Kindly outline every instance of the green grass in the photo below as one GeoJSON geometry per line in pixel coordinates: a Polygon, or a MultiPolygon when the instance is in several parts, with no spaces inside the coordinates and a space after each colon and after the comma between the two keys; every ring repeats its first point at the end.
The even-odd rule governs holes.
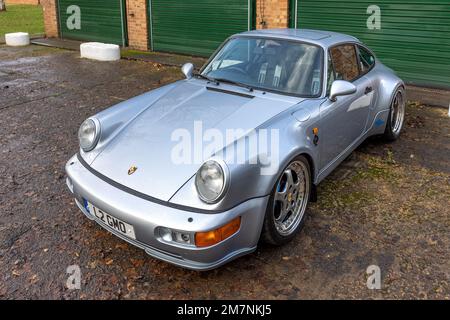
{"type": "Polygon", "coordinates": [[[44,33],[44,24],[42,7],[33,5],[7,5],[6,11],[0,12],[0,37],[4,36],[5,33],[18,32],[27,32],[31,35],[44,33]]]}
{"type": "Polygon", "coordinates": [[[144,55],[151,56],[152,54],[152,52],[144,51],[129,49],[127,50],[122,50],[121,53],[122,57],[133,57],[137,55],[144,55]]]}

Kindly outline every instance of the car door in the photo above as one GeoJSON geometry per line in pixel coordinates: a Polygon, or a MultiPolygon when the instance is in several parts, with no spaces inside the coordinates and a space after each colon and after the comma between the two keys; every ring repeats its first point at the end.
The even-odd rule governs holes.
{"type": "Polygon", "coordinates": [[[330,166],[343,152],[352,147],[365,131],[367,120],[372,102],[373,90],[371,80],[363,75],[358,60],[359,59],[357,50],[354,44],[348,43],[330,48],[328,55],[328,94],[334,80],[345,80],[353,83],[356,87],[356,92],[349,95],[337,97],[336,101],[332,101],[328,99],[322,104],[320,109],[321,117],[320,133],[321,147],[320,166],[322,170],[330,166]]]}

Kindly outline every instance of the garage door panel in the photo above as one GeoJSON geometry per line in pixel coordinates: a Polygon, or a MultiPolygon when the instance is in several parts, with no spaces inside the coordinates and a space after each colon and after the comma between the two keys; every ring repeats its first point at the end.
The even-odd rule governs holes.
{"type": "Polygon", "coordinates": [[[354,35],[371,47],[379,58],[407,81],[412,82],[434,85],[450,86],[449,68],[450,52],[450,1],[446,0],[409,0],[399,1],[379,0],[375,2],[366,0],[291,0],[292,16],[297,18],[297,27],[329,30],[354,35]],[[366,13],[370,5],[376,5],[380,8],[381,28],[373,27],[369,29],[367,25],[368,19],[373,12],[366,13]]]}
{"type": "Polygon", "coordinates": [[[248,30],[249,26],[249,18],[252,20],[251,9],[253,1],[243,0],[230,0],[226,1],[212,0],[184,1],[185,0],[150,0],[151,20],[151,28],[150,41],[153,50],[205,56],[209,56],[226,38],[233,34],[248,30]]]}
{"type": "MultiPolygon", "coordinates": [[[[347,26],[336,26],[336,23],[321,23],[321,29],[328,30],[332,30],[337,32],[348,33],[358,37],[363,37],[366,39],[379,39],[387,41],[393,40],[410,43],[413,42],[419,45],[422,43],[427,43],[433,45],[438,41],[442,40],[442,33],[445,32],[450,33],[450,26],[443,28],[440,30],[424,30],[400,28],[391,28],[382,32],[375,32],[372,34],[362,31],[356,31],[352,28],[347,26]],[[417,42],[417,38],[420,33],[424,33],[424,37],[419,44],[417,42]]],[[[303,19],[303,24],[313,24],[318,23],[314,20],[303,19]]],[[[442,42],[441,46],[449,46],[450,43],[442,42]]],[[[387,28],[388,28],[388,24],[382,24],[387,28]]]]}
{"type": "Polygon", "coordinates": [[[61,35],[63,38],[80,40],[85,41],[96,41],[125,45],[125,29],[123,0],[58,0],[58,7],[61,30],[61,35]],[[72,12],[67,13],[67,8],[74,5],[80,8],[80,28],[74,28],[67,24],[68,19],[72,16],[72,12]]]}

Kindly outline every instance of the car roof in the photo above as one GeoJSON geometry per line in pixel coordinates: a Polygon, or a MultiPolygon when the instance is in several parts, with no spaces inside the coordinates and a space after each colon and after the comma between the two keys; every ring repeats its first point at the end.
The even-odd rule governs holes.
{"type": "Polygon", "coordinates": [[[271,37],[278,38],[295,40],[299,40],[316,44],[325,47],[329,47],[335,44],[345,42],[360,42],[357,38],[352,36],[340,33],[330,31],[307,29],[295,29],[284,28],[280,29],[268,29],[254,30],[240,33],[236,36],[254,36],[271,37]]]}

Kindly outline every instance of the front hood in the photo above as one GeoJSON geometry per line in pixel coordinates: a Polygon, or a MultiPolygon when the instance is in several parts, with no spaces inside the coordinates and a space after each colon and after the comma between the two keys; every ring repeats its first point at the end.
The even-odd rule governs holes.
{"type": "Polygon", "coordinates": [[[127,126],[108,144],[104,148],[91,164],[94,169],[111,179],[125,186],[158,199],[168,201],[185,182],[195,174],[202,162],[201,157],[202,151],[194,148],[194,135],[198,141],[206,129],[216,128],[221,131],[224,137],[226,129],[240,129],[249,130],[254,129],[295,103],[299,103],[299,99],[283,98],[273,94],[249,96],[232,93],[246,91],[222,84],[219,86],[211,85],[212,90],[205,87],[205,82],[198,80],[184,81],[157,100],[153,105],[143,112],[127,126]],[[181,139],[190,140],[192,144],[191,161],[187,164],[178,164],[173,161],[172,154],[175,146],[179,145],[181,139]],[[128,170],[133,166],[138,167],[134,174],[129,175],[128,170]],[[229,92],[215,91],[220,88],[230,90],[229,92]],[[194,122],[196,129],[194,133],[194,122]]]}

